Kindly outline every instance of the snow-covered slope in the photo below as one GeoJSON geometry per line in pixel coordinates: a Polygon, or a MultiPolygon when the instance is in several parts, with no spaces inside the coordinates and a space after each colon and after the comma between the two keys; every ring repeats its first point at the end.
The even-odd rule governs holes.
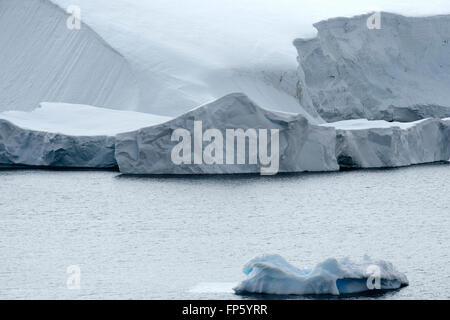
{"type": "Polygon", "coordinates": [[[304,110],[298,103],[295,50],[291,43],[297,30],[296,26],[304,24],[291,13],[287,4],[278,3],[274,5],[263,1],[246,0],[242,1],[162,0],[143,1],[139,0],[117,0],[113,1],[97,0],[53,0],[63,8],[73,4],[80,5],[83,20],[97,32],[112,46],[125,57],[132,67],[139,89],[139,107],[135,110],[171,116],[177,116],[198,106],[233,92],[243,92],[262,107],[290,112],[300,113],[312,122],[323,122],[314,109],[304,110]]]}
{"type": "Polygon", "coordinates": [[[360,118],[411,121],[434,115],[444,117],[450,115],[450,38],[450,15],[414,18],[381,12],[381,29],[368,29],[367,24],[368,14],[349,18],[336,18],[320,22],[314,25],[318,31],[317,37],[310,39],[298,39],[294,43],[298,50],[300,87],[302,88],[300,98],[301,104],[307,108],[316,108],[320,115],[328,121],[337,121],[347,119],[360,118]]]}
{"type": "Polygon", "coordinates": [[[66,23],[68,16],[62,9],[46,0],[0,0],[0,111],[9,110],[29,110],[36,107],[41,101],[58,101],[72,103],[79,103],[125,109],[136,109],[139,104],[139,95],[134,76],[128,63],[123,56],[113,49],[84,23],[80,30],[68,30],[66,23]]]}
{"type": "Polygon", "coordinates": [[[8,120],[16,125],[26,129],[78,136],[89,136],[104,135],[113,136],[122,132],[132,131],[137,129],[162,123],[171,119],[170,117],[158,116],[146,113],[127,111],[115,110],[84,105],[61,103],[41,103],[39,107],[29,112],[21,111],[10,111],[0,112],[0,119],[8,120]]]}
{"type": "Polygon", "coordinates": [[[262,294],[293,295],[309,295],[328,294],[332,295],[353,294],[358,294],[374,290],[389,290],[398,289],[409,284],[406,275],[396,270],[391,263],[384,261],[374,261],[367,257],[360,263],[355,263],[347,259],[329,259],[319,264],[312,269],[300,269],[288,263],[285,259],[278,255],[263,255],[253,259],[246,264],[243,270],[247,278],[234,288],[237,294],[255,293],[262,294]]]}
{"type": "Polygon", "coordinates": [[[263,173],[318,171],[334,171],[339,169],[335,156],[336,134],[334,129],[310,124],[307,119],[300,115],[270,111],[261,108],[242,93],[234,93],[226,96],[211,103],[197,108],[168,122],[136,131],[116,135],[116,158],[121,172],[127,174],[204,174],[263,173]],[[254,155],[259,156],[258,160],[251,164],[249,153],[250,137],[244,138],[244,145],[241,152],[234,138],[228,139],[227,129],[244,131],[254,129],[258,150],[254,155]],[[179,142],[187,142],[188,148],[176,152],[189,159],[181,164],[173,161],[173,153],[181,136],[173,140],[173,133],[179,129],[184,130],[189,137],[185,137],[179,142]],[[274,159],[269,164],[261,160],[261,146],[266,148],[265,154],[274,159]],[[216,134],[208,139],[203,136],[210,129],[214,129],[221,135],[220,140],[216,134]],[[274,146],[272,129],[279,131],[277,142],[279,149],[274,146]],[[218,161],[207,162],[208,154],[213,154],[218,161]],[[267,130],[265,144],[259,129],[267,130]],[[236,155],[244,155],[244,162],[239,164],[236,155]],[[215,143],[214,152],[207,153],[206,150],[215,143]],[[194,122],[201,122],[201,128],[196,129],[194,122]],[[228,157],[229,150],[234,156],[228,157]],[[201,150],[195,147],[197,143],[201,150]],[[275,167],[275,172],[270,170],[275,167]],[[196,162],[197,156],[200,161],[196,162]]]}
{"type": "Polygon", "coordinates": [[[322,122],[313,105],[306,102],[302,108],[298,101],[303,91],[296,75],[296,51],[292,44],[293,38],[314,34],[311,23],[335,14],[347,16],[372,9],[374,4],[386,9],[416,14],[428,14],[448,10],[449,6],[432,0],[426,3],[393,4],[386,0],[366,1],[344,0],[337,5],[333,0],[323,0],[320,4],[306,0],[220,0],[214,1],[192,0],[154,0],[150,1],[132,0],[51,0],[60,7],[49,4],[49,0],[1,0],[0,5],[0,46],[8,49],[0,51],[0,110],[32,108],[43,100],[87,104],[176,116],[195,107],[233,92],[243,92],[259,105],[265,108],[300,113],[314,123],[322,122]],[[67,30],[64,9],[71,5],[80,6],[83,23],[81,30],[67,30]]]}

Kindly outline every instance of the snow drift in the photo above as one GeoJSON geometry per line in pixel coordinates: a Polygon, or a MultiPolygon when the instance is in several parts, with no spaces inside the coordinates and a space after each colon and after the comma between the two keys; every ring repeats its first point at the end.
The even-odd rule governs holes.
{"type": "Polygon", "coordinates": [[[293,266],[279,255],[263,255],[253,259],[246,264],[243,271],[248,277],[233,289],[238,294],[254,293],[261,294],[292,295],[309,295],[328,294],[332,295],[359,294],[378,289],[383,290],[389,290],[398,289],[408,285],[407,276],[396,270],[391,263],[384,261],[373,261],[367,257],[360,263],[355,263],[347,259],[329,259],[319,264],[312,269],[300,269],[293,266]]]}
{"type": "Polygon", "coordinates": [[[43,102],[36,108],[30,111],[10,111],[0,112],[0,119],[4,119],[9,121],[20,127],[32,130],[59,133],[67,135],[82,136],[93,136],[100,135],[115,136],[116,134],[154,125],[170,120],[170,117],[157,116],[152,114],[129,111],[115,110],[85,105],[62,103],[43,102]]]}
{"type": "MultiPolygon", "coordinates": [[[[196,135],[194,121],[202,121],[203,130],[216,129],[222,133],[229,129],[241,129],[245,131],[249,129],[279,129],[279,172],[328,171],[338,170],[335,154],[336,135],[334,128],[328,128],[310,124],[307,119],[300,115],[268,111],[258,106],[243,94],[235,93],[195,109],[168,122],[132,132],[117,134],[116,139],[116,158],[121,172],[127,174],[216,174],[239,173],[257,173],[265,171],[260,162],[253,164],[247,162],[240,164],[231,164],[217,163],[175,164],[172,160],[172,152],[178,142],[171,141],[174,130],[181,129],[187,130],[192,137],[196,135]]],[[[189,159],[195,158],[195,147],[191,147],[190,139],[188,155],[189,159]]],[[[225,155],[227,151],[224,142],[221,147],[221,154],[225,155]]],[[[246,143],[245,155],[249,156],[249,144],[246,143]]],[[[207,144],[203,139],[203,149],[207,144]]]]}
{"type": "Polygon", "coordinates": [[[66,23],[68,16],[62,9],[46,0],[1,0],[0,5],[0,111],[9,110],[30,110],[43,101],[61,101],[69,103],[78,103],[127,109],[137,109],[139,102],[139,97],[134,76],[128,63],[123,56],[113,49],[91,29],[84,23],[80,30],[68,30],[66,23]]]}
{"type": "Polygon", "coordinates": [[[297,39],[294,43],[297,48],[299,65],[298,73],[301,87],[300,102],[305,108],[315,108],[326,121],[334,121],[360,118],[404,121],[413,121],[429,117],[450,117],[450,36],[450,15],[414,18],[381,12],[381,29],[368,29],[367,24],[368,14],[349,18],[336,18],[320,22],[314,25],[318,32],[317,37],[310,39],[297,39]]]}

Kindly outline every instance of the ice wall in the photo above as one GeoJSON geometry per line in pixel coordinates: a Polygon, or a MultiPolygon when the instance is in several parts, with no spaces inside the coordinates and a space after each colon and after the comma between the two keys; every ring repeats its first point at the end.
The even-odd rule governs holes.
{"type": "Polygon", "coordinates": [[[115,148],[115,137],[117,133],[135,130],[140,128],[155,125],[171,119],[150,114],[127,111],[115,110],[84,105],[77,105],[61,103],[41,103],[39,108],[29,111],[10,111],[0,112],[0,166],[40,166],[47,167],[108,168],[117,166],[114,154],[115,148]]]}
{"type": "MultiPolygon", "coordinates": [[[[276,172],[331,171],[339,170],[335,156],[336,134],[334,128],[328,128],[310,124],[307,119],[300,115],[270,111],[261,108],[242,93],[234,93],[226,96],[211,103],[197,108],[168,122],[131,132],[116,135],[116,158],[121,172],[125,174],[220,174],[263,173],[265,167],[264,163],[258,162],[252,164],[249,159],[249,137],[245,138],[245,151],[241,152],[246,158],[244,163],[239,164],[237,158],[239,151],[236,143],[232,143],[231,150],[227,144],[226,129],[236,130],[265,129],[268,133],[273,129],[279,131],[279,149],[277,149],[279,165],[276,172]],[[196,135],[201,135],[209,129],[218,129],[223,137],[216,149],[216,155],[219,148],[222,155],[223,162],[207,163],[204,159],[197,163],[192,159],[202,155],[210,143],[218,141],[214,138],[207,142],[200,137],[200,151],[195,150],[194,140],[196,135]],[[187,153],[190,163],[174,163],[172,156],[172,152],[179,141],[172,141],[173,132],[178,129],[186,130],[189,135],[189,150],[185,149],[182,154],[187,153]],[[226,162],[226,153],[230,150],[235,153],[235,159],[233,163],[226,162]],[[195,131],[194,121],[202,121],[202,127],[199,133],[195,131]]],[[[270,136],[266,135],[268,156],[275,149],[270,136]]],[[[262,150],[259,144],[259,156],[262,150]]],[[[260,134],[258,141],[262,138],[260,134]]]]}
{"type": "Polygon", "coordinates": [[[294,43],[298,51],[300,90],[300,101],[303,106],[316,109],[323,118],[329,122],[356,118],[379,119],[403,121],[412,121],[432,116],[447,118],[450,114],[450,22],[450,15],[414,18],[383,12],[381,12],[380,29],[368,29],[367,24],[369,14],[346,18],[336,18],[320,22],[314,25],[318,32],[317,37],[310,39],[297,39],[294,43]]]}
{"type": "Polygon", "coordinates": [[[4,167],[19,166],[34,166],[74,168],[108,168],[117,166],[114,156],[114,137],[106,136],[72,136],[56,133],[29,130],[21,128],[4,119],[0,119],[0,166],[4,167]]]}
{"type": "Polygon", "coordinates": [[[336,156],[341,168],[375,168],[409,166],[410,165],[446,161],[450,160],[450,130],[449,121],[437,119],[426,119],[410,123],[390,123],[383,121],[350,120],[325,125],[336,128],[337,135],[336,156]]]}
{"type": "MultiPolygon", "coordinates": [[[[119,164],[122,173],[133,174],[180,174],[263,173],[261,163],[249,164],[249,136],[245,137],[245,164],[226,164],[226,130],[267,129],[268,156],[272,153],[270,129],[279,130],[279,172],[326,171],[336,171],[340,168],[370,168],[395,167],[450,160],[450,119],[429,119],[408,123],[360,120],[350,120],[319,125],[313,125],[300,115],[270,111],[261,108],[242,94],[233,94],[195,109],[174,119],[135,112],[114,110],[89,106],[58,103],[42,103],[40,107],[30,112],[10,111],[0,113],[0,166],[26,165],[30,166],[107,168],[119,164]],[[195,158],[196,150],[192,147],[195,134],[194,121],[202,121],[201,140],[207,129],[218,129],[223,135],[223,164],[175,164],[172,160],[172,150],[179,143],[171,139],[174,130],[186,129],[192,139],[189,152],[190,159],[195,158]]],[[[200,142],[203,151],[216,138],[200,142]]],[[[238,147],[234,144],[237,159],[238,147]]]]}

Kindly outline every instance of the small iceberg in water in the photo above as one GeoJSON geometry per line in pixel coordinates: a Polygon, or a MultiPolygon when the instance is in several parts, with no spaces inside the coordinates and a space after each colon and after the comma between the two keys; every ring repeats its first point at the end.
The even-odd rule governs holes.
{"type": "Polygon", "coordinates": [[[238,294],[244,294],[248,293],[259,294],[294,295],[334,295],[357,294],[378,290],[394,290],[409,285],[406,275],[396,270],[391,263],[384,261],[372,261],[367,255],[361,263],[355,263],[347,259],[338,260],[331,258],[319,264],[314,269],[300,269],[290,264],[282,257],[278,255],[263,255],[253,259],[246,264],[243,270],[248,277],[233,289],[238,294]]]}

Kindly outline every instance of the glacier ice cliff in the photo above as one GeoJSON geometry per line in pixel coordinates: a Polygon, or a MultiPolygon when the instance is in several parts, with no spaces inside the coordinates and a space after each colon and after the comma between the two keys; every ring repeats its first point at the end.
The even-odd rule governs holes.
{"type": "MultiPolygon", "coordinates": [[[[243,134],[248,129],[279,130],[279,172],[326,171],[335,171],[341,168],[376,168],[405,166],[415,164],[448,161],[450,157],[450,119],[427,119],[409,123],[374,121],[363,119],[349,120],[318,125],[311,124],[301,115],[278,112],[262,109],[243,94],[232,94],[198,108],[176,118],[157,116],[151,114],[63,103],[43,103],[32,111],[6,111],[0,113],[0,166],[24,165],[33,166],[106,168],[118,165],[123,174],[177,174],[254,173],[264,171],[268,164],[249,163],[249,140],[245,140],[245,163],[241,164],[225,162],[227,147],[225,139],[221,146],[223,163],[206,164],[205,162],[176,164],[172,160],[172,152],[179,141],[172,141],[173,132],[178,129],[186,129],[192,137],[196,136],[194,122],[201,121],[203,134],[210,129],[217,129],[226,136],[226,129],[242,129],[243,134]]],[[[189,158],[194,160],[196,151],[192,146],[193,139],[189,145],[189,158]]],[[[271,139],[267,137],[268,144],[267,155],[271,153],[271,139]]],[[[201,142],[202,151],[212,140],[201,142]]]]}
{"type": "MultiPolygon", "coordinates": [[[[269,111],[259,107],[243,94],[231,94],[212,103],[203,106],[167,122],[132,132],[123,133],[116,136],[116,158],[121,172],[128,174],[180,174],[249,173],[260,172],[261,165],[251,165],[188,163],[176,164],[172,161],[171,153],[178,141],[172,141],[171,137],[174,131],[180,128],[187,129],[191,137],[195,135],[194,128],[194,121],[202,121],[204,130],[237,128],[245,130],[252,128],[280,129],[279,156],[279,172],[328,171],[333,171],[342,168],[373,168],[396,167],[445,161],[450,160],[450,121],[446,119],[425,119],[410,123],[379,121],[369,121],[365,119],[358,119],[318,125],[312,125],[306,119],[299,115],[269,111]],[[326,131],[319,129],[328,128],[333,130],[326,131]]],[[[195,157],[191,141],[189,141],[189,160],[195,157]]],[[[203,141],[202,148],[207,143],[203,141]]],[[[224,147],[222,153],[227,153],[224,147]]],[[[246,151],[248,155],[248,144],[246,151]]]]}
{"type": "MultiPolygon", "coordinates": [[[[279,130],[279,172],[328,171],[339,170],[335,156],[336,135],[335,129],[310,124],[307,119],[300,115],[269,111],[259,107],[244,94],[236,93],[226,96],[211,103],[197,108],[168,122],[131,132],[116,135],[116,158],[121,172],[127,174],[216,174],[239,173],[258,173],[264,170],[260,162],[252,164],[248,161],[243,164],[228,164],[218,163],[206,164],[202,162],[194,164],[190,163],[179,163],[175,164],[172,160],[172,152],[178,142],[172,141],[172,135],[176,129],[185,129],[191,136],[195,136],[194,121],[201,121],[203,130],[216,129],[222,133],[229,129],[256,129],[279,130]]],[[[189,159],[195,158],[195,149],[192,145],[193,138],[189,143],[189,159]]],[[[223,143],[220,147],[222,155],[227,154],[223,143]]],[[[249,144],[245,145],[245,154],[249,156],[249,144]]],[[[203,148],[208,143],[201,141],[203,148]]]]}
{"type": "Polygon", "coordinates": [[[355,263],[347,259],[329,259],[319,264],[312,269],[300,269],[288,263],[285,259],[278,255],[263,255],[253,259],[246,264],[243,271],[248,277],[234,288],[236,294],[246,294],[250,293],[259,294],[292,295],[316,295],[323,294],[336,295],[365,293],[374,290],[393,290],[409,285],[406,275],[396,270],[391,263],[384,261],[374,261],[367,257],[360,263],[355,263]]]}
{"type": "Polygon", "coordinates": [[[114,156],[114,137],[104,136],[71,136],[57,133],[53,133],[23,129],[4,119],[0,119],[0,166],[4,167],[17,166],[36,166],[74,168],[108,168],[117,166],[114,156]]]}
{"type": "Polygon", "coordinates": [[[294,44],[298,50],[300,101],[305,108],[315,108],[322,117],[328,122],[359,118],[392,120],[409,122],[429,117],[450,117],[450,38],[450,15],[423,17],[407,17],[391,13],[381,12],[381,29],[368,29],[367,22],[370,14],[362,15],[351,18],[334,18],[314,24],[318,32],[316,37],[311,39],[296,39],[294,44]]]}
{"type": "Polygon", "coordinates": [[[156,124],[169,120],[169,118],[134,112],[114,110],[83,105],[76,105],[61,103],[41,103],[39,107],[29,112],[21,111],[8,111],[0,113],[0,167],[21,166],[63,167],[68,168],[108,168],[117,166],[114,154],[115,148],[115,134],[156,124]]]}
{"type": "Polygon", "coordinates": [[[392,123],[384,121],[370,121],[359,119],[326,124],[323,126],[333,126],[336,130],[337,135],[336,156],[341,168],[373,168],[396,167],[435,162],[446,161],[450,160],[450,121],[437,119],[427,119],[409,123],[392,123]]]}
{"type": "Polygon", "coordinates": [[[1,0],[0,5],[0,111],[9,110],[30,110],[43,101],[58,101],[70,103],[78,103],[115,108],[136,109],[139,103],[139,94],[131,67],[124,57],[110,46],[91,29],[83,23],[80,30],[68,30],[66,23],[69,16],[59,7],[47,0],[1,0]]]}

